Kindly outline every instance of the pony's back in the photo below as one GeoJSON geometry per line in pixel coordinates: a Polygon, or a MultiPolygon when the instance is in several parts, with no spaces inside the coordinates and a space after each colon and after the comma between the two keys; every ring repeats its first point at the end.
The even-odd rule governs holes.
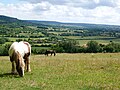
{"type": "Polygon", "coordinates": [[[31,53],[31,47],[29,43],[28,42],[24,42],[22,41],[20,42],[14,42],[11,46],[9,50],[9,56],[12,56],[13,52],[19,52],[23,58],[26,52],[27,53],[31,53]]]}
{"type": "Polygon", "coordinates": [[[30,52],[31,54],[31,46],[28,42],[22,41],[18,43],[20,44],[18,45],[22,46],[22,48],[26,54],[27,53],[30,52]]]}

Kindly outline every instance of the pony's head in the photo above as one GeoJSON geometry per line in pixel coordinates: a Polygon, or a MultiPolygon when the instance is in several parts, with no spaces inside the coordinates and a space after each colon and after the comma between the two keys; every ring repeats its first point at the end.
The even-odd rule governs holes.
{"type": "Polygon", "coordinates": [[[17,52],[17,56],[16,65],[16,69],[20,77],[21,75],[21,77],[24,76],[24,68],[25,66],[24,61],[22,57],[19,52],[17,52]]]}

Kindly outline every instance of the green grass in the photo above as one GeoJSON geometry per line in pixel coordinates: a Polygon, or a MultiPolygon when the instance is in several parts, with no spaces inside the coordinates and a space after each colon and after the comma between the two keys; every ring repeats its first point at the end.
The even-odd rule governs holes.
{"type": "Polygon", "coordinates": [[[26,72],[24,77],[22,78],[17,75],[12,75],[10,74],[11,68],[11,64],[9,60],[9,57],[0,57],[0,89],[5,90],[119,90],[120,88],[120,60],[119,55],[120,57],[120,53],[113,53],[115,54],[110,53],[104,54],[106,53],[90,54],[60,54],[58,53],[55,57],[53,56],[36,55],[32,55],[31,58],[31,67],[32,71],[29,73],[26,72]]]}

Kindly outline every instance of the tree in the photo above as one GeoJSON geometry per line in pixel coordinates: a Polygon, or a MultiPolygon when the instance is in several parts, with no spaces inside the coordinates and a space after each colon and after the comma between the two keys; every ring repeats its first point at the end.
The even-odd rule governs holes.
{"type": "Polygon", "coordinates": [[[8,55],[8,51],[10,46],[10,44],[6,44],[4,45],[0,45],[0,56],[7,56],[8,55]]]}
{"type": "Polygon", "coordinates": [[[0,44],[4,44],[6,42],[10,40],[8,39],[3,37],[1,38],[0,39],[0,44]]]}
{"type": "Polygon", "coordinates": [[[78,46],[77,48],[78,42],[74,40],[66,40],[68,41],[63,41],[59,42],[56,46],[53,47],[55,48],[51,47],[54,49],[58,49],[55,51],[61,51],[59,52],[63,51],[62,52],[70,53],[74,53],[78,51],[78,46]]]}
{"type": "Polygon", "coordinates": [[[108,44],[108,45],[105,46],[104,49],[105,52],[110,52],[111,53],[115,51],[114,47],[113,46],[108,44]]]}
{"type": "Polygon", "coordinates": [[[100,48],[99,44],[95,41],[89,41],[87,44],[87,52],[91,53],[95,53],[99,52],[100,48]]]}
{"type": "Polygon", "coordinates": [[[110,42],[112,43],[110,43],[104,47],[104,51],[107,52],[112,52],[110,53],[115,52],[120,52],[120,44],[118,43],[110,42]]]}

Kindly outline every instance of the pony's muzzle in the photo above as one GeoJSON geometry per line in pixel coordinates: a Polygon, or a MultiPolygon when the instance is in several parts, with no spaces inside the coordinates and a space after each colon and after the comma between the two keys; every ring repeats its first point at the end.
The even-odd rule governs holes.
{"type": "Polygon", "coordinates": [[[24,69],[23,71],[22,67],[18,68],[17,67],[17,71],[19,75],[19,76],[23,77],[24,75],[24,69]]]}

